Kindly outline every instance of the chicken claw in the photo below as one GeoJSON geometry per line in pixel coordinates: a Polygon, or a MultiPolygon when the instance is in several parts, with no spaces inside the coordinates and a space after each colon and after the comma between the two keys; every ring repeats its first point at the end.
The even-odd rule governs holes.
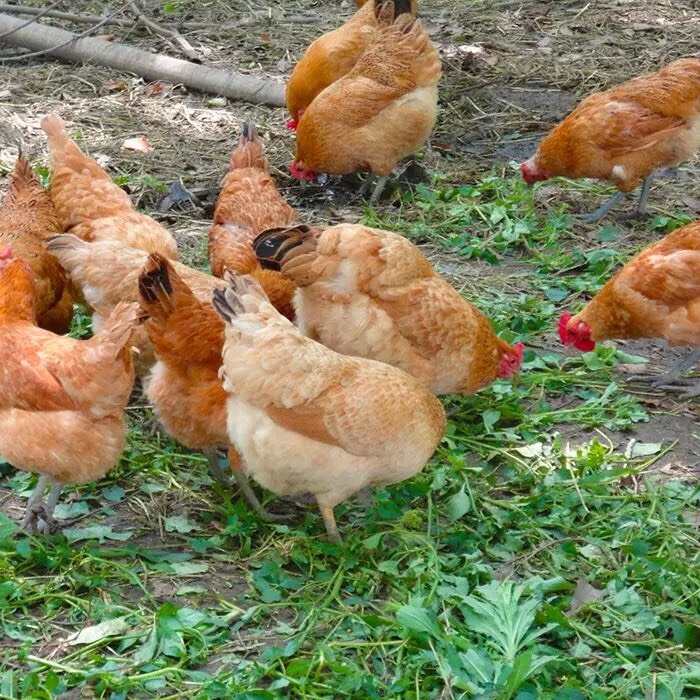
{"type": "Polygon", "coordinates": [[[640,382],[650,382],[651,388],[664,390],[674,392],[680,392],[680,398],[690,398],[700,396],[700,379],[688,378],[683,377],[684,372],[692,368],[700,359],[700,349],[692,352],[684,358],[674,367],[666,373],[659,375],[638,375],[631,379],[631,381],[640,382]]]}
{"type": "Polygon", "coordinates": [[[342,539],[339,533],[334,515],[333,507],[322,505],[319,501],[319,508],[322,515],[328,536],[331,541],[337,544],[342,544],[342,539]]]}
{"type": "Polygon", "coordinates": [[[294,515],[287,515],[271,513],[262,505],[252,489],[246,476],[240,471],[234,468],[232,471],[239,489],[244,498],[251,508],[258,516],[262,521],[270,523],[287,523],[294,520],[294,515]]]}
{"type": "Polygon", "coordinates": [[[56,523],[52,516],[63,485],[53,479],[48,475],[41,475],[25,509],[25,515],[21,523],[21,527],[31,534],[38,532],[45,535],[49,535],[56,530],[56,523]],[[46,502],[43,497],[46,488],[49,483],[51,488],[46,502]]]}

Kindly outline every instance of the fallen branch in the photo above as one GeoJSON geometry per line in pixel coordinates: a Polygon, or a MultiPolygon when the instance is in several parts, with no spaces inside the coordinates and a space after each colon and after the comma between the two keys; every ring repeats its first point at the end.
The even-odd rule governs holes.
{"type": "Polygon", "coordinates": [[[176,43],[187,59],[196,63],[201,63],[200,57],[190,43],[175,30],[168,29],[163,27],[145,15],[137,3],[132,0],[128,3],[131,10],[141,23],[156,34],[164,38],[170,42],[176,43]]]}
{"type": "Polygon", "coordinates": [[[44,53],[64,60],[89,63],[136,74],[150,80],[160,80],[189,87],[201,91],[253,103],[284,106],[284,87],[278,83],[249,76],[207,67],[160,54],[154,54],[123,44],[117,44],[94,38],[79,38],[70,32],[43,24],[34,24],[25,28],[23,20],[4,14],[0,14],[0,34],[7,33],[2,43],[12,46],[30,49],[37,53],[44,53]]]}

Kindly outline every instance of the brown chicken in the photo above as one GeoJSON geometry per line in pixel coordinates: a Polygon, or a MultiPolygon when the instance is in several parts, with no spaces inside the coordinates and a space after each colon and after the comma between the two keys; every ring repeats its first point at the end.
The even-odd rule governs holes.
{"type": "Polygon", "coordinates": [[[532,157],[520,166],[523,177],[530,184],[556,176],[603,179],[613,182],[621,192],[585,219],[592,223],[604,218],[620,199],[643,183],[637,212],[644,215],[653,171],[657,168],[675,166],[691,157],[700,148],[700,58],[686,58],[675,61],[657,72],[636,78],[602,93],[596,93],[583,100],[578,107],[548,134],[532,157]]]}
{"type": "Polygon", "coordinates": [[[262,264],[279,270],[292,278],[299,288],[295,297],[297,323],[303,333],[340,353],[379,360],[400,368],[417,378],[435,393],[473,393],[500,377],[508,377],[519,369],[523,353],[522,345],[511,346],[495,335],[486,317],[460,295],[436,272],[421,251],[401,235],[360,225],[338,225],[326,229],[318,236],[303,227],[263,232],[253,244],[262,264]]]}
{"type": "MultiPolygon", "coordinates": [[[[82,294],[87,304],[93,311],[93,329],[99,330],[118,303],[123,301],[136,302],[140,301],[138,284],[139,276],[148,260],[148,253],[140,249],[124,247],[123,243],[114,239],[105,239],[88,243],[69,233],[48,238],[46,245],[67,271],[73,284],[82,294]]],[[[213,290],[220,281],[205,273],[175,262],[174,267],[199,299],[209,302],[213,290]]],[[[134,360],[137,375],[144,378],[155,362],[153,347],[144,328],[140,326],[135,332],[132,343],[139,351],[134,360]]]]}
{"type": "Polygon", "coordinates": [[[370,201],[377,201],[388,177],[400,159],[412,154],[426,142],[433,128],[437,114],[437,85],[441,75],[441,63],[439,55],[422,26],[411,14],[409,0],[375,0],[375,7],[380,25],[370,45],[348,73],[328,87],[313,100],[299,121],[295,161],[290,167],[292,175],[299,179],[316,179],[319,173],[344,174],[367,170],[381,177],[370,201]]]}
{"type": "MultiPolygon", "coordinates": [[[[593,351],[596,342],[609,339],[654,338],[665,339],[669,345],[687,345],[700,349],[700,220],[678,229],[642,251],[613,276],[583,310],[573,316],[569,313],[563,314],[559,323],[559,333],[561,341],[582,351],[593,351]]],[[[653,386],[682,392],[687,396],[700,396],[700,381],[690,382],[682,379],[682,373],[700,360],[700,351],[694,351],[677,367],[666,375],[653,377],[653,386]]]]}
{"type": "Polygon", "coordinates": [[[267,512],[261,505],[240,469],[240,459],[229,445],[226,408],[227,395],[219,375],[224,341],[224,323],[214,310],[210,301],[213,290],[227,286],[222,280],[210,277],[211,292],[206,300],[196,296],[178,273],[174,265],[160,255],[151,254],[139,279],[141,305],[148,318],[144,326],[154,347],[157,361],[147,383],[146,393],[160,422],[169,434],[188,448],[201,451],[205,456],[216,479],[225,486],[229,483],[219,463],[218,450],[228,449],[231,469],[243,495],[263,520],[285,519],[267,512]]]}
{"type": "Polygon", "coordinates": [[[294,284],[278,272],[261,269],[252,248],[252,239],[263,230],[274,227],[291,225],[298,220],[298,214],[282,197],[270,175],[270,170],[263,146],[252,123],[245,123],[237,148],[232,153],[228,172],[224,178],[214,214],[214,222],[209,232],[208,254],[213,274],[220,278],[228,268],[239,274],[250,274],[258,279],[273,305],[288,318],[293,319],[291,300],[295,290],[294,284]]]}
{"type": "Polygon", "coordinates": [[[135,210],[127,194],[117,186],[95,160],[84,154],[70,138],[59,115],[51,114],[42,119],[41,125],[48,137],[52,175],[50,193],[60,220],[65,230],[87,241],[118,240],[127,246],[150,252],[157,252],[171,259],[177,259],[178,255],[175,239],[165,228],[150,217],[135,210]]]}
{"type": "Polygon", "coordinates": [[[0,250],[9,244],[12,248],[14,256],[21,259],[31,267],[34,278],[34,300],[37,323],[41,327],[61,335],[68,332],[73,314],[73,300],[67,285],[66,276],[58,261],[46,249],[43,239],[63,230],[50,198],[26,159],[20,154],[16,162],[0,214],[0,250]]]}
{"type": "Polygon", "coordinates": [[[228,430],[230,439],[241,457],[241,468],[263,486],[279,495],[312,493],[317,500],[330,538],[340,540],[332,508],[365,487],[393,484],[409,478],[422,469],[440,442],[446,424],[443,406],[420,383],[402,371],[380,362],[340,355],[304,336],[270,304],[257,282],[252,277],[235,277],[227,272],[230,289],[215,291],[214,306],[226,323],[223,378],[228,397],[228,430]]]}
{"type": "MultiPolygon", "coordinates": [[[[286,92],[286,104],[292,119],[286,123],[289,128],[296,129],[300,118],[318,94],[345,75],[353,68],[374,37],[378,27],[374,1],[357,0],[357,5],[361,7],[346,23],[336,29],[321,36],[311,43],[295,67],[287,83],[286,92]]],[[[411,10],[415,15],[415,0],[411,1],[411,10]]]]}
{"type": "Polygon", "coordinates": [[[84,483],[102,478],[120,457],[125,441],[124,411],[132,388],[134,378],[129,340],[138,316],[138,305],[120,304],[104,325],[103,331],[86,341],[56,335],[35,325],[32,270],[7,247],[0,254],[0,367],[0,454],[15,467],[42,475],[28,503],[22,526],[30,530],[51,531],[52,513],[64,483],[84,483]],[[51,491],[45,503],[42,497],[48,485],[51,491]]]}

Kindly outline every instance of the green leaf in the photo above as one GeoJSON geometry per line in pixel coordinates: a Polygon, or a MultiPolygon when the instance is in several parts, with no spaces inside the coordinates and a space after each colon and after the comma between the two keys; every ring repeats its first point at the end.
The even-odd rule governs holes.
{"type": "Polygon", "coordinates": [[[21,532],[21,529],[18,524],[13,521],[7,516],[4,513],[0,512],[0,541],[8,539],[17,532],[21,532]]]}
{"type": "Polygon", "coordinates": [[[600,229],[599,229],[596,235],[596,239],[603,242],[610,242],[616,240],[620,235],[620,229],[615,226],[606,226],[600,229]]]}
{"type": "Polygon", "coordinates": [[[482,413],[480,413],[487,431],[490,431],[500,418],[502,414],[497,410],[491,409],[482,413]]]}
{"type": "Polygon", "coordinates": [[[426,608],[409,605],[403,605],[396,612],[396,618],[400,625],[409,630],[421,633],[426,633],[432,636],[437,637],[441,635],[440,629],[433,615],[426,608]]]}
{"type": "Polygon", "coordinates": [[[109,637],[119,636],[129,628],[127,621],[127,617],[111,618],[95,625],[86,627],[70,636],[65,640],[71,645],[91,644],[109,637]]]}
{"type": "Polygon", "coordinates": [[[461,489],[450,498],[447,504],[447,513],[451,520],[458,520],[470,510],[471,506],[471,500],[469,496],[465,491],[465,486],[463,485],[461,489]]]}
{"type": "Polygon", "coordinates": [[[71,503],[59,503],[55,508],[53,514],[56,519],[62,520],[73,519],[86,514],[89,512],[89,507],[87,501],[75,501],[71,503]]]}
{"type": "Polygon", "coordinates": [[[209,571],[209,565],[204,563],[184,562],[177,562],[170,565],[176,575],[185,576],[185,575],[200,574],[209,571]]]}
{"type": "Polygon", "coordinates": [[[184,534],[201,529],[197,524],[189,520],[187,516],[178,515],[180,516],[172,516],[165,519],[165,530],[169,532],[176,532],[184,534]]]}
{"type": "Polygon", "coordinates": [[[103,489],[102,494],[105,499],[111,502],[116,503],[122,501],[125,496],[125,490],[121,487],[117,485],[113,485],[103,489]]]}
{"type": "Polygon", "coordinates": [[[63,534],[69,542],[74,542],[82,540],[97,539],[103,543],[105,539],[121,541],[126,541],[132,537],[133,531],[114,532],[112,526],[106,526],[96,525],[84,528],[67,529],[63,530],[63,534]]]}
{"type": "Polygon", "coordinates": [[[641,457],[656,454],[661,451],[663,444],[661,443],[651,443],[635,442],[632,446],[630,454],[631,457],[641,457]]]}

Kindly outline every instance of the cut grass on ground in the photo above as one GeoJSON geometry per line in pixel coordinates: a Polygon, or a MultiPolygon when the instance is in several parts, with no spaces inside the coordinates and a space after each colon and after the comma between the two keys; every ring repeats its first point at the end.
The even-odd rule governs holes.
{"type": "MultiPolygon", "coordinates": [[[[695,407],[685,404],[661,405],[658,396],[628,393],[620,369],[641,361],[618,345],[571,357],[558,353],[550,334],[561,307],[581,305],[641,243],[608,225],[587,238],[573,232],[565,210],[538,211],[528,188],[498,172],[467,188],[438,184],[406,197],[398,215],[365,214],[370,222],[404,232],[425,246],[452,281],[491,315],[504,338],[529,341],[522,376],[513,383],[500,381],[473,397],[446,399],[450,420],[447,434],[429,467],[410,481],[375,493],[369,504],[348,503],[336,510],[344,546],[326,543],[318,513],[312,508],[292,526],[263,526],[234,495],[211,482],[204,460],[142,427],[151,414],[140,404],[130,409],[130,445],[120,465],[101,483],[66,490],[56,515],[70,521],[63,534],[48,538],[25,536],[9,518],[0,513],[0,623],[2,627],[0,698],[50,698],[89,687],[98,698],[352,698],[643,699],[675,700],[700,693],[700,544],[697,524],[700,490],[680,467],[669,480],[654,471],[661,462],[691,469],[693,458],[671,434],[656,442],[638,441],[633,430],[667,411],[692,424],[695,407]]],[[[16,517],[35,480],[29,474],[11,472],[5,477],[3,511],[16,517]]],[[[652,222],[665,231],[684,222],[674,217],[652,222]]],[[[77,318],[74,334],[86,333],[85,318],[77,318]]]]}

